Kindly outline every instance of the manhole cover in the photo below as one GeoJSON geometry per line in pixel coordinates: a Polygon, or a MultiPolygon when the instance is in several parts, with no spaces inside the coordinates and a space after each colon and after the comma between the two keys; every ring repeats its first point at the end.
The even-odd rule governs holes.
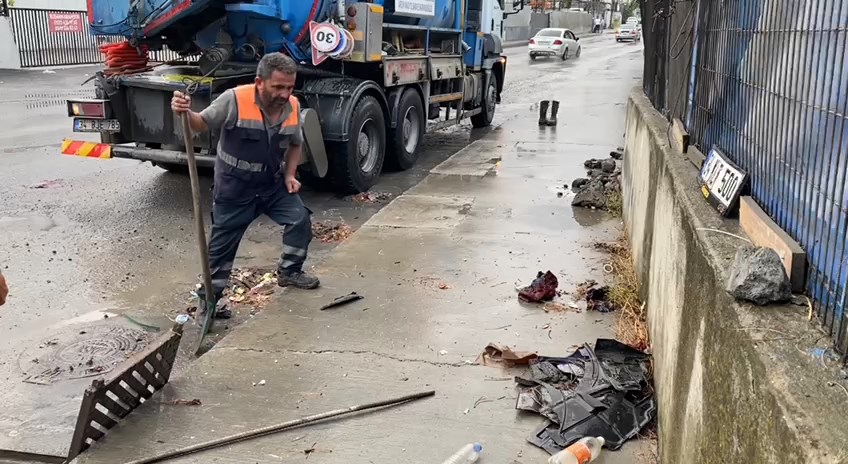
{"type": "Polygon", "coordinates": [[[100,375],[110,371],[128,357],[144,348],[149,340],[145,331],[117,326],[94,326],[64,332],[44,340],[40,344],[25,351],[19,359],[19,366],[26,376],[24,382],[40,384],[50,384],[62,380],[75,379],[100,375]]]}

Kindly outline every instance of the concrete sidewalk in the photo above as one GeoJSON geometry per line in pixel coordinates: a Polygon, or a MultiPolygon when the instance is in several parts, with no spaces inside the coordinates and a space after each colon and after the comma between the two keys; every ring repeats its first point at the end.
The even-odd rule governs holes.
{"type": "MultiPolygon", "coordinates": [[[[429,177],[380,211],[315,269],[325,285],[315,292],[287,291],[271,306],[219,344],[75,462],[89,464],[122,462],[320,412],[435,388],[436,398],[263,438],[169,462],[220,463],[292,462],[304,459],[307,448],[309,463],[381,463],[436,464],[470,441],[483,443],[485,463],[542,463],[548,455],[524,441],[543,421],[540,417],[515,411],[514,372],[475,364],[475,359],[490,341],[551,355],[567,355],[575,345],[611,335],[616,316],[584,312],[545,313],[539,306],[520,304],[514,288],[532,280],[538,270],[551,270],[560,277],[560,288],[568,292],[585,279],[603,280],[604,256],[592,249],[592,242],[615,239],[621,223],[602,212],[572,209],[569,194],[558,197],[563,185],[586,172],[581,165],[587,157],[603,157],[623,141],[623,103],[632,84],[619,78],[622,66],[607,70],[599,58],[599,68],[580,71],[581,91],[560,84],[548,96],[563,101],[558,128],[538,128],[536,108],[518,105],[512,118],[431,171],[429,177]],[[341,308],[319,312],[318,307],[354,290],[366,299],[341,308]],[[201,407],[171,406],[168,400],[200,398],[201,407]]],[[[599,461],[603,464],[641,464],[647,443],[635,442],[599,461]]]]}

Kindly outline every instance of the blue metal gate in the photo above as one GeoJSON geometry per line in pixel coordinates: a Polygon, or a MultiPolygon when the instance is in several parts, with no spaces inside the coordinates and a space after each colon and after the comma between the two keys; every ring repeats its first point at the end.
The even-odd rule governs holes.
{"type": "Polygon", "coordinates": [[[846,180],[848,169],[848,59],[848,2],[841,0],[799,0],[786,2],[758,0],[702,0],[698,17],[694,88],[689,110],[691,138],[703,149],[716,145],[724,149],[733,160],[750,173],[752,195],[768,214],[804,247],[808,255],[807,289],[815,302],[819,319],[834,338],[838,349],[848,353],[848,323],[845,312],[848,277],[848,218],[846,180]]]}

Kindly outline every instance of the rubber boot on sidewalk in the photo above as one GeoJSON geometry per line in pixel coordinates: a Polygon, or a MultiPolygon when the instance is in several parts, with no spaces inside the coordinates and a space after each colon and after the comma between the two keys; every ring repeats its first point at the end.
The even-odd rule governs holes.
{"type": "Polygon", "coordinates": [[[560,102],[558,101],[553,101],[551,104],[551,116],[547,121],[547,125],[550,126],[556,126],[557,124],[557,116],[559,108],[560,102]]]}
{"type": "Polygon", "coordinates": [[[547,100],[540,102],[540,106],[539,123],[538,121],[539,126],[544,126],[548,124],[547,116],[548,110],[550,103],[551,102],[547,100]]]}

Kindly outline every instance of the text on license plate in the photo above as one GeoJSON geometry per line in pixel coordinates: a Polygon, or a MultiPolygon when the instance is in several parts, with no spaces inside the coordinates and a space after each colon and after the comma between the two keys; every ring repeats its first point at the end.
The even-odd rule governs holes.
{"type": "Polygon", "coordinates": [[[713,196],[726,208],[730,206],[738,196],[748,174],[730,162],[720,150],[713,148],[709,153],[702,168],[700,177],[702,188],[702,192],[706,197],[713,196]]]}
{"type": "Polygon", "coordinates": [[[120,132],[121,129],[119,120],[113,119],[102,120],[94,119],[88,119],[74,118],[74,132],[120,132]]]}

